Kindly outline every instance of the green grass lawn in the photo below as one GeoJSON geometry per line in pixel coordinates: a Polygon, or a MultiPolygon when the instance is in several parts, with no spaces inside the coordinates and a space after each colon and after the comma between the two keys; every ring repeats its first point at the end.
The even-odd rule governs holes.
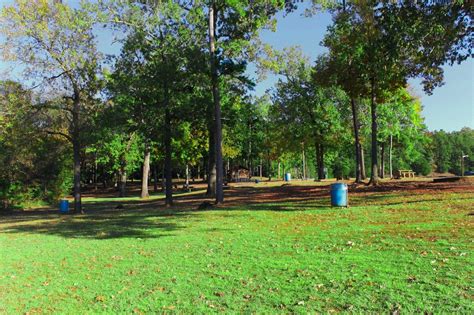
{"type": "Polygon", "coordinates": [[[124,210],[109,211],[116,205],[107,200],[89,200],[85,207],[98,209],[96,213],[73,216],[47,215],[0,217],[0,313],[162,313],[204,313],[215,312],[244,313],[371,312],[395,312],[474,313],[474,284],[473,227],[474,193],[470,191],[456,193],[437,191],[431,193],[389,192],[355,196],[349,209],[334,209],[326,206],[329,202],[327,197],[301,201],[276,201],[203,211],[164,210],[157,201],[128,200],[124,210]]]}

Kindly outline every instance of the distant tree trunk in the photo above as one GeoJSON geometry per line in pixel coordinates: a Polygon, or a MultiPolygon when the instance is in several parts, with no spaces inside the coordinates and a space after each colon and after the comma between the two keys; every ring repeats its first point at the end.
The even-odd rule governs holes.
{"type": "Polygon", "coordinates": [[[278,162],[278,179],[281,179],[281,174],[280,170],[281,166],[281,162],[279,160],[278,162]]]}
{"type": "Polygon", "coordinates": [[[383,141],[381,144],[380,161],[380,176],[381,178],[385,178],[385,144],[383,141]]]}
{"type": "Polygon", "coordinates": [[[122,164],[119,169],[119,180],[118,184],[119,192],[119,197],[125,197],[126,192],[126,188],[127,176],[125,168],[125,162],[120,163],[122,164]]]}
{"type": "Polygon", "coordinates": [[[356,170],[356,177],[355,182],[358,183],[362,182],[362,178],[361,171],[362,168],[361,161],[362,160],[360,154],[361,154],[360,145],[359,131],[358,112],[357,106],[355,102],[354,98],[351,98],[351,105],[353,121],[354,136],[355,142],[355,148],[356,170]]]}
{"type": "Polygon", "coordinates": [[[127,174],[126,170],[127,162],[126,157],[126,153],[130,150],[132,143],[134,135],[133,132],[132,134],[128,140],[125,152],[123,152],[120,158],[119,179],[119,184],[118,182],[119,190],[119,197],[124,197],[126,193],[127,174]]]}
{"type": "Polygon", "coordinates": [[[186,163],[185,170],[185,186],[187,190],[189,187],[189,167],[188,163],[186,163]]]}
{"type": "Polygon", "coordinates": [[[360,151],[361,169],[361,179],[364,180],[368,177],[366,175],[365,160],[365,155],[364,150],[362,145],[360,145],[360,151]]]}
{"type": "Polygon", "coordinates": [[[161,175],[161,181],[162,191],[165,192],[166,188],[165,171],[165,167],[164,163],[163,163],[161,175]]]}
{"type": "Polygon", "coordinates": [[[73,139],[73,148],[74,178],[74,187],[73,191],[74,197],[74,213],[82,213],[81,194],[81,159],[80,155],[81,147],[78,138],[73,139]]]}
{"type": "Polygon", "coordinates": [[[304,181],[306,178],[306,169],[305,156],[305,152],[304,147],[303,145],[302,156],[302,176],[304,181]]]}
{"type": "Polygon", "coordinates": [[[94,166],[93,175],[94,191],[97,191],[98,189],[98,181],[97,183],[98,177],[98,167],[97,158],[97,154],[98,153],[94,152],[94,166]]]}
{"type": "Polygon", "coordinates": [[[207,175],[207,191],[206,195],[209,197],[215,197],[216,189],[216,167],[215,156],[214,125],[213,118],[212,109],[210,109],[209,126],[209,152],[208,156],[207,175]]]}
{"type": "Polygon", "coordinates": [[[220,204],[224,201],[223,186],[223,170],[224,172],[222,153],[222,133],[221,108],[219,91],[218,72],[218,62],[216,52],[215,37],[216,35],[215,30],[217,14],[215,4],[213,1],[209,8],[209,39],[210,59],[211,75],[212,91],[214,103],[214,113],[215,141],[215,151],[216,173],[216,204],[220,204]]]}
{"type": "Polygon", "coordinates": [[[150,168],[150,150],[149,145],[147,142],[145,145],[144,158],[144,160],[142,174],[142,182],[141,197],[142,199],[147,198],[149,197],[148,186],[148,180],[150,168]]]}
{"type": "Polygon", "coordinates": [[[375,82],[373,78],[371,78],[371,129],[372,133],[371,138],[371,146],[372,144],[371,153],[371,178],[369,184],[378,185],[379,181],[378,170],[378,154],[377,127],[377,108],[375,92],[375,82]]]}
{"type": "Polygon", "coordinates": [[[155,194],[158,190],[158,179],[156,163],[157,162],[153,163],[153,175],[154,189],[155,194]]]}
{"type": "Polygon", "coordinates": [[[316,155],[316,159],[317,179],[320,180],[324,179],[324,148],[322,144],[316,143],[315,147],[316,155]]]}
{"type": "Polygon", "coordinates": [[[173,204],[172,185],[172,159],[171,136],[171,114],[168,101],[169,103],[167,92],[167,87],[165,87],[165,129],[164,134],[165,140],[164,138],[165,152],[165,195],[166,193],[165,202],[165,206],[170,206],[173,204]]]}
{"type": "Polygon", "coordinates": [[[389,167],[390,177],[392,180],[393,176],[393,172],[392,157],[393,143],[393,139],[392,135],[390,135],[390,139],[389,156],[389,167]]]}
{"type": "Polygon", "coordinates": [[[74,213],[83,213],[82,207],[81,192],[81,150],[82,148],[80,138],[80,96],[79,92],[74,85],[74,93],[73,104],[71,128],[71,140],[73,148],[73,184],[74,206],[74,213]]]}

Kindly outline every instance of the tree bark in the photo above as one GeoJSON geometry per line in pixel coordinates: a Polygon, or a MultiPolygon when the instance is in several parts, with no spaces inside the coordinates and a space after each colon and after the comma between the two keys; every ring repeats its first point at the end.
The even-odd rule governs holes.
{"type": "Polygon", "coordinates": [[[165,196],[166,194],[165,201],[165,205],[170,207],[173,203],[172,186],[172,159],[171,136],[171,116],[168,99],[167,87],[165,87],[165,130],[164,134],[165,154],[165,196]]]}
{"type": "Polygon", "coordinates": [[[81,190],[81,159],[80,155],[81,147],[79,140],[76,135],[73,139],[73,157],[74,171],[73,169],[74,176],[73,183],[74,187],[73,191],[74,197],[74,213],[82,213],[81,190]]]}
{"type": "Polygon", "coordinates": [[[127,176],[125,168],[125,163],[123,160],[119,169],[119,180],[118,184],[119,192],[119,197],[125,197],[126,191],[126,186],[127,176]]]}
{"type": "Polygon", "coordinates": [[[366,175],[365,160],[365,155],[364,150],[362,145],[360,143],[360,151],[361,169],[361,179],[364,180],[368,177],[366,175]]]}
{"type": "Polygon", "coordinates": [[[213,1],[209,8],[209,37],[210,59],[211,73],[212,91],[214,103],[214,116],[215,138],[216,172],[216,204],[220,204],[224,201],[223,186],[223,169],[222,146],[222,136],[221,113],[221,109],[219,92],[218,79],[217,58],[215,40],[215,30],[217,14],[215,4],[213,1]]]}
{"type": "Polygon", "coordinates": [[[153,176],[154,192],[156,193],[158,190],[158,179],[156,163],[157,162],[153,163],[153,176]]]}
{"type": "Polygon", "coordinates": [[[94,179],[93,177],[94,185],[94,191],[97,191],[98,189],[98,171],[97,154],[97,152],[95,152],[94,155],[94,179]]]}
{"type": "Polygon", "coordinates": [[[393,139],[392,135],[390,135],[390,139],[389,156],[389,167],[390,177],[392,180],[393,176],[393,173],[392,158],[393,143],[393,139]]]}
{"type": "Polygon", "coordinates": [[[216,171],[215,148],[215,140],[214,142],[215,137],[213,113],[211,106],[209,111],[210,115],[209,120],[209,152],[208,156],[207,175],[207,191],[206,196],[214,198],[216,195],[216,171]]]}
{"type": "Polygon", "coordinates": [[[144,158],[144,160],[142,174],[142,180],[141,197],[142,199],[147,198],[149,197],[148,186],[148,180],[150,168],[150,150],[149,145],[147,142],[145,145],[144,158]]]}
{"type": "Polygon", "coordinates": [[[74,88],[74,95],[72,115],[72,128],[71,137],[73,149],[73,184],[74,206],[74,213],[83,213],[82,207],[81,192],[81,149],[82,149],[80,137],[80,95],[75,86],[74,88]]]}
{"type": "Polygon", "coordinates": [[[303,145],[302,154],[302,169],[303,173],[302,171],[303,180],[307,179],[306,178],[306,168],[305,151],[304,147],[303,145]]]}
{"type": "Polygon", "coordinates": [[[322,144],[316,143],[315,147],[316,153],[316,159],[317,179],[320,180],[324,179],[324,148],[322,144]]]}
{"type": "Polygon", "coordinates": [[[186,163],[185,172],[185,188],[188,189],[189,189],[189,167],[188,163],[186,163]]]}
{"type": "Polygon", "coordinates": [[[360,145],[359,130],[358,113],[356,104],[354,98],[351,98],[351,105],[353,121],[354,136],[355,142],[355,148],[356,170],[356,175],[355,182],[358,183],[362,182],[362,169],[361,160],[362,162],[361,155],[360,145]]]}
{"type": "Polygon", "coordinates": [[[381,178],[385,178],[385,157],[384,159],[385,153],[385,143],[381,143],[380,161],[380,176],[381,178]]]}
{"type": "Polygon", "coordinates": [[[376,106],[377,108],[375,93],[375,82],[373,78],[371,80],[371,129],[372,133],[371,138],[371,146],[372,144],[371,151],[371,178],[369,184],[378,185],[379,181],[378,170],[378,154],[377,127],[377,115],[376,106]]]}

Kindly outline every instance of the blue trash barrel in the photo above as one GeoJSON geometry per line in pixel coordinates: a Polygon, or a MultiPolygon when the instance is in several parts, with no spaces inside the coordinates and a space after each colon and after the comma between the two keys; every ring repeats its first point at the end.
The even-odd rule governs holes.
{"type": "Polygon", "coordinates": [[[291,173],[285,173],[284,178],[284,180],[288,182],[291,181],[291,173]]]}
{"type": "Polygon", "coordinates": [[[331,204],[332,206],[341,207],[347,207],[348,205],[348,188],[347,184],[343,183],[336,183],[331,185],[331,204]]]}
{"type": "Polygon", "coordinates": [[[69,213],[69,201],[65,199],[61,199],[63,200],[60,200],[59,207],[60,213],[69,213]]]}

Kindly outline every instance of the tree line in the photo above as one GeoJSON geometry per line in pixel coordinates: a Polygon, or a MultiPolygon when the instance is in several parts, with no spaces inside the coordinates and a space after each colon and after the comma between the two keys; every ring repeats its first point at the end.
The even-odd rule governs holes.
{"type": "Polygon", "coordinates": [[[36,198],[51,200],[67,193],[72,188],[75,212],[81,212],[81,189],[87,184],[108,186],[116,184],[119,194],[124,196],[128,179],[142,173],[142,198],[148,197],[148,178],[154,177],[155,189],[161,181],[166,206],[173,203],[173,178],[180,174],[189,181],[190,177],[207,178],[208,193],[218,204],[224,201],[223,188],[227,171],[233,166],[246,166],[253,174],[277,177],[290,169],[301,177],[354,176],[359,183],[368,175],[375,186],[387,173],[387,160],[390,168],[412,168],[421,173],[429,173],[439,157],[432,148],[438,136],[427,133],[421,117],[421,104],[406,83],[409,78],[420,78],[427,93],[443,83],[442,65],[462,62],[471,56],[472,36],[468,4],[458,2],[449,5],[390,1],[312,2],[309,11],[328,10],[334,19],[322,43],[329,50],[311,63],[296,47],[278,51],[260,42],[259,31],[274,27],[276,13],[283,11],[290,13],[298,7],[298,1],[137,1],[109,0],[72,6],[60,1],[18,1],[4,7],[1,14],[2,52],[4,59],[20,63],[25,80],[21,83],[3,79],[1,86],[1,167],[8,171],[2,173],[1,198],[7,203],[36,198]],[[261,72],[272,72],[280,78],[274,88],[261,98],[249,94],[256,84],[245,74],[249,61],[257,64],[261,72]],[[99,49],[97,34],[103,27],[121,43],[120,54],[106,57],[99,49]]]}

